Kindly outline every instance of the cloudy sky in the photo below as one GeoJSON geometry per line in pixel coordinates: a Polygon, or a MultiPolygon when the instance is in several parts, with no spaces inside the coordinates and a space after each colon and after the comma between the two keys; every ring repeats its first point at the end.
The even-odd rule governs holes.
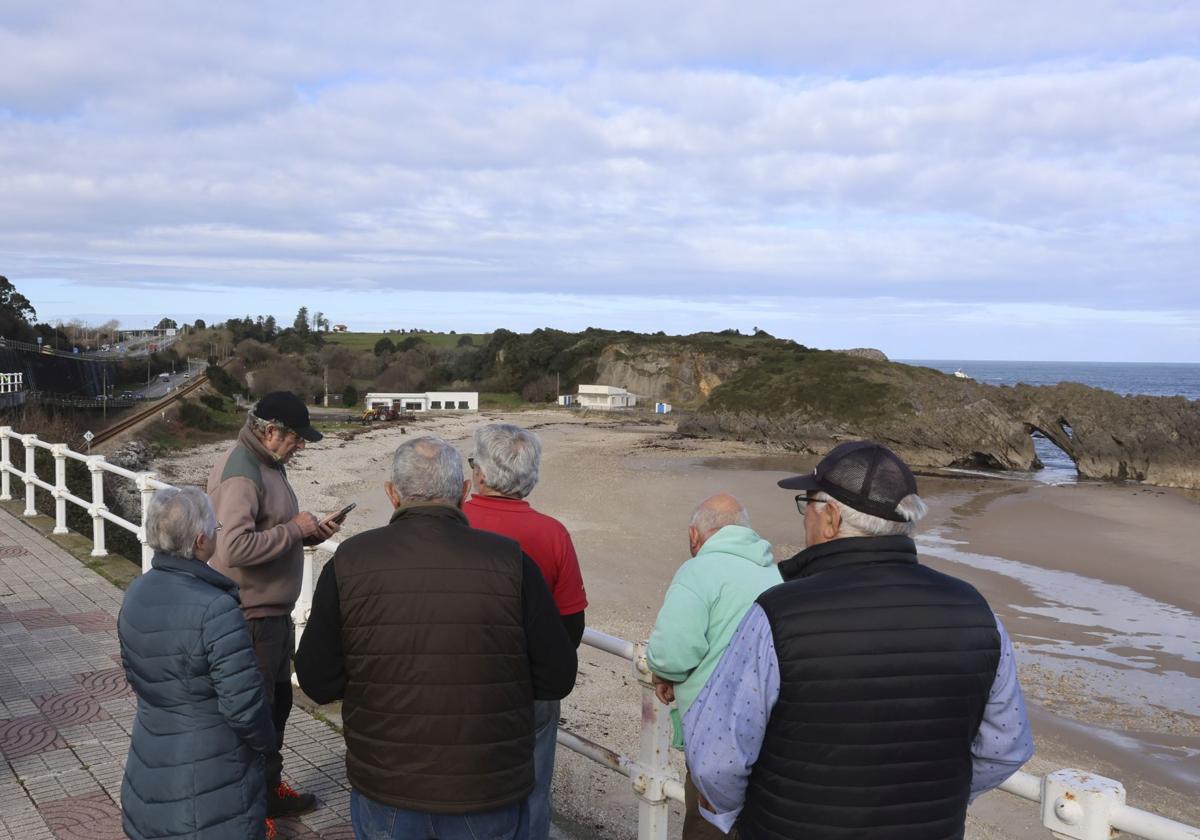
{"type": "Polygon", "coordinates": [[[289,322],[301,304],[357,329],[416,326],[460,330],[608,327],[675,332],[754,326],[819,347],[877,346],[893,357],[1200,361],[1200,3],[1128,0],[837,2],[452,2],[58,3],[4,0],[0,16],[0,271],[33,300],[41,319],[121,320],[123,324],[269,313],[289,322]]]}

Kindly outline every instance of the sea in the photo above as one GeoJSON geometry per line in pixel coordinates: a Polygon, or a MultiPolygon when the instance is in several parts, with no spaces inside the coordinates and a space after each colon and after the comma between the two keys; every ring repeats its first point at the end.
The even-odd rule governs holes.
{"type": "MultiPolygon", "coordinates": [[[[893,360],[906,364],[925,366],[950,374],[961,371],[976,381],[992,385],[1053,385],[1063,382],[1075,382],[1125,395],[1181,396],[1191,400],[1200,400],[1200,363],[1134,363],[976,360],[893,360]]],[[[1077,480],[1075,465],[1064,452],[1040,434],[1034,434],[1035,449],[1045,468],[1030,476],[1042,482],[1053,484],[1071,483],[1077,480]]]]}

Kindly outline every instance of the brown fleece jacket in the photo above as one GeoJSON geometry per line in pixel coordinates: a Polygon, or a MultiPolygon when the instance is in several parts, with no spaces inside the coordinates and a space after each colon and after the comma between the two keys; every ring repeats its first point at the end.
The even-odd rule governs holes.
{"type": "Polygon", "coordinates": [[[301,528],[291,520],[299,513],[298,501],[287,479],[284,468],[246,425],[240,432],[236,444],[218,460],[210,474],[207,487],[221,530],[217,533],[216,549],[210,565],[236,582],[240,586],[242,606],[247,619],[290,614],[300,591],[303,569],[303,546],[301,528]]]}

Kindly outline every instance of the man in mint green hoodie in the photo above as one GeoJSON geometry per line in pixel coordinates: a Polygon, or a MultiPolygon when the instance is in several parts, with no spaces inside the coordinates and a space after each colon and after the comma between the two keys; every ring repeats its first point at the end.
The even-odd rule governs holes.
{"type": "MultiPolygon", "coordinates": [[[[691,558],[678,569],[667,592],[649,640],[646,657],[655,682],[657,697],[664,703],[676,702],[677,708],[672,714],[675,730],[674,747],[683,748],[682,716],[694,701],[718,663],[736,628],[757,597],[764,591],[782,582],[769,543],[751,529],[748,512],[734,496],[720,493],[703,501],[695,510],[688,530],[691,558]]],[[[683,840],[725,836],[698,814],[698,795],[689,775],[685,779],[686,800],[683,840]]]]}

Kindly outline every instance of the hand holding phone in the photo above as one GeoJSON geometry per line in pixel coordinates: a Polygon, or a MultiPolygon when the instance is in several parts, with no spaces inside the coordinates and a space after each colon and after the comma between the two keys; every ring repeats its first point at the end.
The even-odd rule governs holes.
{"type": "Polygon", "coordinates": [[[341,525],[350,511],[352,511],[357,505],[352,502],[337,512],[324,519],[323,524],[330,523],[341,525]]]}

